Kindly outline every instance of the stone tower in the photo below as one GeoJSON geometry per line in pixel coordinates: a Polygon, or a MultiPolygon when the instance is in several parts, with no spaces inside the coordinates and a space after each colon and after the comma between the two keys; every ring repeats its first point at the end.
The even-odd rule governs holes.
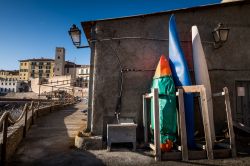
{"type": "Polygon", "coordinates": [[[65,59],[65,48],[61,47],[56,47],[55,58],[54,72],[54,76],[60,76],[64,75],[64,71],[65,59]]]}

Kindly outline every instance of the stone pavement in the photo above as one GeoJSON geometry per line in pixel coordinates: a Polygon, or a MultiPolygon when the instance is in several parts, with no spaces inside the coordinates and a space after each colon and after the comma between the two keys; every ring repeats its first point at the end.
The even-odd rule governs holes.
{"type": "Polygon", "coordinates": [[[186,162],[178,161],[171,161],[155,162],[153,157],[151,156],[151,152],[147,152],[138,149],[134,152],[126,148],[120,148],[112,150],[112,152],[108,152],[105,150],[91,150],[87,151],[74,148],[74,137],[78,131],[82,131],[86,126],[86,120],[87,116],[80,111],[87,107],[81,103],[63,109],[59,111],[55,111],[42,117],[38,118],[34,125],[30,129],[25,139],[21,143],[8,165],[12,166],[96,166],[109,165],[113,166],[120,165],[127,165],[129,166],[134,165],[153,166],[151,165],[163,166],[167,165],[171,166],[188,165],[223,165],[227,166],[232,165],[250,165],[250,157],[231,159],[201,160],[195,160],[186,162]]]}
{"type": "Polygon", "coordinates": [[[89,159],[92,159],[90,164],[98,165],[102,165],[100,161],[91,154],[87,152],[81,152],[77,150],[73,147],[74,143],[74,138],[77,132],[78,131],[82,131],[86,126],[86,115],[80,111],[87,107],[81,103],[75,104],[77,105],[67,107],[62,110],[56,111],[38,118],[35,123],[28,132],[26,138],[22,141],[12,159],[8,164],[9,165],[23,166],[34,165],[42,166],[43,165],[66,165],[85,165],[89,159]]]}

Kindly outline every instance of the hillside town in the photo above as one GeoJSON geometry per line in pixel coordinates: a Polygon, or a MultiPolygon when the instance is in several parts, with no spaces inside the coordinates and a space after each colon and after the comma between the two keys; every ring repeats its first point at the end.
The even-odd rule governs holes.
{"type": "MultiPolygon", "coordinates": [[[[26,95],[26,92],[32,92],[38,94],[39,92],[38,87],[40,87],[40,94],[45,93],[49,93],[54,90],[65,90],[65,88],[69,89],[75,87],[77,92],[84,93],[85,97],[87,95],[90,69],[90,65],[81,65],[65,60],[66,56],[65,48],[61,47],[56,47],[55,52],[54,59],[50,59],[45,57],[19,60],[19,70],[12,70],[14,71],[6,70],[0,70],[0,94],[3,98],[4,96],[8,97],[27,98],[31,94],[26,95]],[[47,86],[43,85],[45,82],[50,83],[54,88],[53,90],[47,86]],[[62,85],[61,81],[67,81],[68,84],[62,85]]],[[[38,97],[40,95],[34,95],[38,97]]]]}

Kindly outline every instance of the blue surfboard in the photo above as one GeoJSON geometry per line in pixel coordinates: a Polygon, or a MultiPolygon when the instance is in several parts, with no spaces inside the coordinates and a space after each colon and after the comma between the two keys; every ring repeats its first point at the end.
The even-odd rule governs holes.
{"type": "MultiPolygon", "coordinates": [[[[170,18],[169,23],[169,60],[173,78],[176,86],[188,86],[192,85],[186,59],[182,50],[177,32],[176,27],[175,18],[173,14],[170,18]]],[[[188,147],[191,148],[195,148],[194,135],[194,105],[193,96],[191,93],[187,93],[185,94],[184,95],[184,101],[185,113],[186,123],[187,139],[188,147]]]]}

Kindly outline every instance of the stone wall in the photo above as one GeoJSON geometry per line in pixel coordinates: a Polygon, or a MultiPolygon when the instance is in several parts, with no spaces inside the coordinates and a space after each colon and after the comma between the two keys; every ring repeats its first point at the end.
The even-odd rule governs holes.
{"type": "MultiPolygon", "coordinates": [[[[59,89],[63,90],[64,87],[67,88],[70,86],[72,81],[71,80],[71,76],[69,75],[65,75],[67,76],[55,76],[52,78],[48,79],[48,84],[43,86],[41,84],[40,89],[40,93],[49,92],[54,91],[59,89]],[[50,86],[57,86],[55,87],[51,88],[53,87],[50,86]],[[68,81],[68,82],[66,81],[67,79],[68,81]],[[59,81],[58,83],[56,82],[59,81]],[[50,83],[53,82],[55,83],[50,83]],[[63,81],[65,82],[62,82],[63,81]]],[[[39,78],[36,78],[31,80],[31,88],[33,92],[38,93],[39,93],[39,78]]]]}
{"type": "MultiPolygon", "coordinates": [[[[115,118],[114,114],[116,106],[117,98],[119,94],[120,68],[117,55],[123,68],[136,69],[155,69],[160,56],[163,54],[168,56],[168,41],[164,41],[159,39],[168,39],[168,21],[171,14],[175,14],[178,32],[182,45],[192,37],[190,31],[192,25],[197,25],[199,30],[207,61],[213,93],[221,92],[223,87],[227,86],[229,88],[231,104],[233,112],[235,114],[235,87],[234,85],[236,80],[250,80],[250,51],[248,48],[250,44],[250,33],[249,29],[250,21],[248,17],[250,14],[250,3],[238,3],[226,4],[203,7],[173,11],[147,15],[95,21],[95,33],[91,35],[96,37],[97,41],[92,44],[92,52],[91,56],[93,69],[93,80],[91,80],[92,99],[89,100],[92,112],[91,121],[91,131],[97,135],[106,135],[106,124],[115,122],[115,118]],[[212,32],[218,23],[222,23],[230,29],[228,41],[219,49],[215,49],[212,43],[213,41],[212,32]],[[141,39],[104,40],[102,39],[121,38],[123,37],[140,37],[141,39]]],[[[149,92],[154,71],[144,71],[140,72],[128,72],[124,73],[122,102],[121,117],[132,117],[138,125],[138,138],[142,139],[142,94],[149,92]]],[[[216,131],[219,132],[225,123],[225,111],[224,102],[221,97],[220,99],[213,99],[214,105],[214,115],[216,131]]],[[[82,25],[92,24],[93,22],[87,22],[82,25]]],[[[193,77],[193,71],[191,70],[191,74],[193,77]]]]}

